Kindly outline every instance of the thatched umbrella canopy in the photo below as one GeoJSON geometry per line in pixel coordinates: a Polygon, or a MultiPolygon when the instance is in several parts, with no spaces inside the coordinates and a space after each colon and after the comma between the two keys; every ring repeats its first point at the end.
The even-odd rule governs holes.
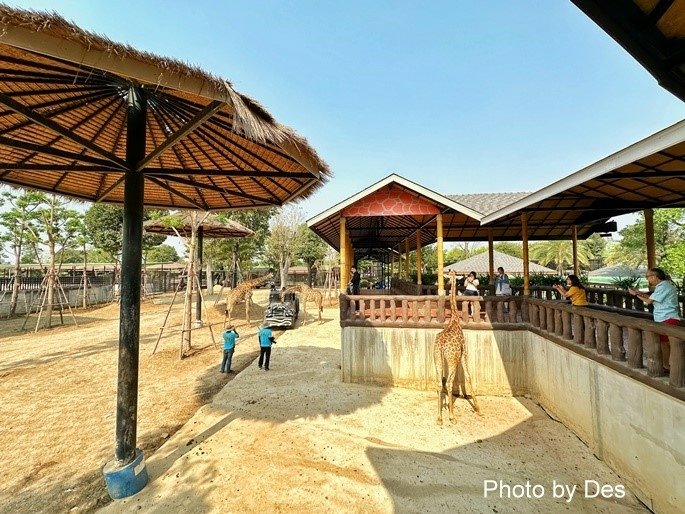
{"type": "MultiPolygon", "coordinates": [[[[197,227],[202,230],[203,237],[216,238],[236,238],[249,237],[255,234],[252,230],[233,220],[220,221],[215,215],[210,215],[197,227]]],[[[163,220],[148,220],[144,222],[143,227],[146,232],[154,233],[172,236],[179,235],[182,237],[191,237],[193,225],[190,215],[186,215],[181,218],[179,225],[174,224],[173,226],[163,220]]]]}
{"type": "MultiPolygon", "coordinates": [[[[19,10],[0,4],[0,181],[93,201],[124,203],[124,244],[122,250],[122,281],[116,435],[114,468],[136,467],[140,457],[136,447],[140,279],[142,252],[143,205],[177,208],[216,210],[278,206],[293,199],[306,197],[325,182],[331,172],[309,144],[287,127],[278,124],[260,104],[236,91],[229,82],[182,62],[146,53],[83,30],[55,14],[19,10]]],[[[109,494],[131,495],[140,488],[113,491],[109,494]]]]}
{"type": "MultiPolygon", "coordinates": [[[[168,219],[148,220],[144,222],[143,227],[146,232],[154,233],[172,236],[178,235],[194,242],[197,237],[197,250],[194,254],[195,262],[195,269],[201,269],[203,254],[203,241],[204,237],[213,238],[241,238],[255,235],[252,230],[233,220],[219,220],[216,215],[211,214],[198,218],[197,213],[183,215],[176,223],[170,224],[168,219]]],[[[196,302],[196,320],[201,322],[201,298],[198,291],[196,302]]],[[[211,281],[208,270],[207,283],[209,288],[211,281]]],[[[188,285],[191,294],[193,285],[189,280],[188,285]]],[[[190,331],[187,332],[188,338],[190,337],[190,331]]]]}

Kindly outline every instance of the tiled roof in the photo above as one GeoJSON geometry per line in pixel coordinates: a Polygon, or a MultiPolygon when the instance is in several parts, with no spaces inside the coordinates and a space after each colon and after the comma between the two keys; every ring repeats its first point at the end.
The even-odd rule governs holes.
{"type": "MultiPolygon", "coordinates": [[[[448,272],[452,270],[459,274],[466,274],[473,270],[479,274],[485,274],[489,273],[489,256],[487,251],[473,256],[467,259],[445,266],[444,270],[448,272]]],[[[503,267],[506,274],[522,274],[524,261],[517,257],[502,253],[494,250],[494,268],[503,267]]],[[[555,270],[531,262],[529,262],[529,273],[558,274],[555,270]]]]}
{"type": "Polygon", "coordinates": [[[531,194],[530,192],[507,192],[503,193],[478,193],[468,194],[444,195],[448,198],[456,202],[472,209],[484,215],[494,212],[527,196],[531,194]]]}

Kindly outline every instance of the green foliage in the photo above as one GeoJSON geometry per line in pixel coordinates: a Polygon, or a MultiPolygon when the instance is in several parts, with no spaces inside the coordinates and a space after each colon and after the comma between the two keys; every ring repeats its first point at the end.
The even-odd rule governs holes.
{"type": "Polygon", "coordinates": [[[618,289],[622,289],[635,288],[639,287],[641,281],[641,277],[622,277],[618,276],[620,277],[616,277],[612,280],[612,284],[618,289]]]}
{"type": "Polygon", "coordinates": [[[670,275],[676,277],[685,277],[685,241],[680,241],[666,248],[663,258],[658,264],[670,275]]]}
{"type": "Polygon", "coordinates": [[[299,228],[300,232],[299,238],[301,239],[301,244],[296,252],[296,257],[300,258],[310,268],[322,260],[326,254],[327,248],[328,245],[316,234],[308,228],[306,224],[302,224],[299,228]]]}
{"type": "MultiPolygon", "coordinates": [[[[657,262],[663,267],[672,266],[673,268],[668,270],[669,273],[677,274],[678,267],[677,260],[678,249],[673,253],[673,257],[668,259],[669,251],[680,245],[685,237],[685,208],[675,209],[655,209],[653,217],[654,224],[655,253],[657,262]],[[661,262],[666,260],[666,266],[661,262]]],[[[633,267],[638,267],[646,264],[646,241],[644,213],[640,212],[636,222],[623,228],[620,232],[621,240],[610,244],[605,251],[605,259],[608,265],[624,264],[633,267]]]]}
{"type": "Polygon", "coordinates": [[[93,246],[107,253],[109,257],[108,261],[113,262],[117,260],[121,251],[123,219],[123,211],[122,207],[107,204],[95,203],[85,212],[84,221],[93,246]]]}
{"type": "MultiPolygon", "coordinates": [[[[564,273],[564,270],[573,266],[573,246],[572,241],[566,240],[556,240],[554,241],[541,241],[530,245],[530,257],[541,264],[556,269],[560,275],[564,273]]],[[[578,242],[578,260],[580,265],[588,265],[590,257],[590,253],[587,245],[585,241],[578,242]]]]}
{"type": "Polygon", "coordinates": [[[499,243],[494,243],[493,248],[496,251],[512,256],[517,257],[522,259],[523,255],[523,251],[522,244],[513,242],[497,242],[499,243]]]}
{"type": "Polygon", "coordinates": [[[512,288],[518,287],[522,287],[524,282],[524,277],[522,276],[510,276],[509,278],[509,282],[512,288]]]}
{"type": "Polygon", "coordinates": [[[162,244],[150,249],[147,254],[147,263],[161,263],[176,262],[179,260],[179,256],[175,248],[167,244],[162,244]]]}
{"type": "Polygon", "coordinates": [[[536,273],[530,275],[529,280],[529,284],[532,286],[551,286],[557,283],[565,283],[565,277],[561,276],[541,274],[536,273]]]}

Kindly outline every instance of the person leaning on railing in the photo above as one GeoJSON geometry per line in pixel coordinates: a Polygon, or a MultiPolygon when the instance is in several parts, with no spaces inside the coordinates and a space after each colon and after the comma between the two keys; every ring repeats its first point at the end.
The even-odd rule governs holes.
{"type": "Polygon", "coordinates": [[[567,277],[566,282],[568,289],[564,288],[561,284],[555,284],[553,287],[563,296],[570,299],[573,306],[587,306],[588,304],[585,288],[575,274],[572,274],[567,277]]]}
{"type": "MultiPolygon", "coordinates": [[[[633,288],[628,289],[629,293],[635,296],[647,304],[653,304],[653,320],[656,322],[665,323],[671,325],[680,325],[680,318],[677,288],[668,278],[665,272],[660,268],[650,268],[645,275],[650,287],[654,291],[650,294],[641,292],[633,288]]],[[[662,348],[662,359],[664,372],[668,373],[670,370],[670,343],[667,335],[660,335],[660,339],[662,348]]]]}

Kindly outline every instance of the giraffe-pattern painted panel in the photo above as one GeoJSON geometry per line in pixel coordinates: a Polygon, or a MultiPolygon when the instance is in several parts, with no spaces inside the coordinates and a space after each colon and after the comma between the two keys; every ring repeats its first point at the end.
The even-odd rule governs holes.
{"type": "Polygon", "coordinates": [[[422,198],[409,193],[405,189],[389,186],[375,192],[344,209],[341,214],[346,217],[420,215],[431,215],[440,213],[439,208],[430,202],[422,198]]]}

